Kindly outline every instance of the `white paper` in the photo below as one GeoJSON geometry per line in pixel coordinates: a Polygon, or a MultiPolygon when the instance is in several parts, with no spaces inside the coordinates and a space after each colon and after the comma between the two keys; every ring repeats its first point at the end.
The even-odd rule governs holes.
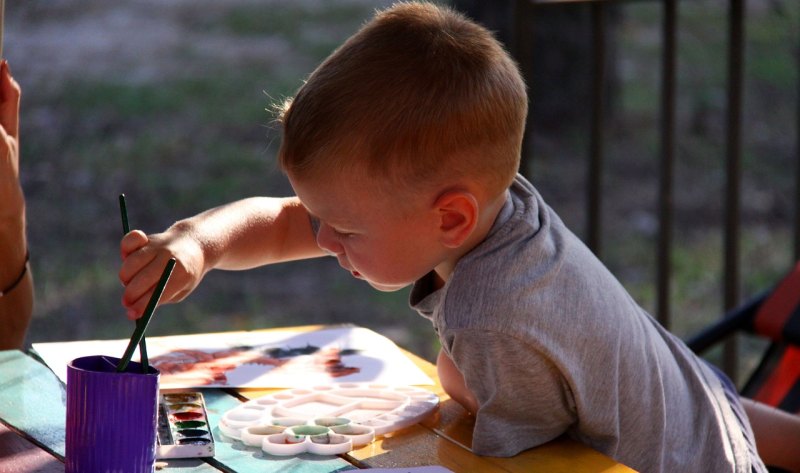
{"type": "MultiPolygon", "coordinates": [[[[245,331],[146,338],[149,363],[161,371],[160,388],[235,387],[284,388],[346,382],[371,382],[393,385],[432,385],[433,381],[405,355],[391,340],[368,329],[360,327],[344,327],[309,331],[290,329],[263,331],[245,331]]],[[[61,380],[66,383],[66,366],[72,360],[81,356],[97,355],[122,356],[129,342],[127,339],[67,342],[35,343],[32,347],[61,380]]],[[[138,362],[138,353],[133,359],[138,362]]]]}

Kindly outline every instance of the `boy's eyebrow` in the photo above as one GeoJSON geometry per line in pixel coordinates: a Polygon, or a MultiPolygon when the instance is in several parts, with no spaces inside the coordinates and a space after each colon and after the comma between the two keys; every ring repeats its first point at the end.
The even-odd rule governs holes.
{"type": "Polygon", "coordinates": [[[336,218],[330,219],[323,219],[318,215],[313,212],[306,204],[301,202],[301,203],[306,210],[310,218],[319,222],[323,222],[332,227],[352,229],[355,225],[354,223],[348,220],[344,221],[337,221],[336,218]]]}
{"type": "Polygon", "coordinates": [[[308,214],[309,218],[313,219],[319,222],[324,222],[330,225],[338,226],[339,222],[332,221],[328,219],[323,219],[318,215],[313,212],[304,204],[303,205],[306,210],[308,214]]]}

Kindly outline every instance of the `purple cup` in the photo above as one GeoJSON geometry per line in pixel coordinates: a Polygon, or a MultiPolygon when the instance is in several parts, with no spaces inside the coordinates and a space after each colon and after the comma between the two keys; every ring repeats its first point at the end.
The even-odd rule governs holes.
{"type": "Polygon", "coordinates": [[[124,372],[117,372],[115,368],[120,359],[108,356],[88,356],[75,359],[68,364],[67,374],[66,429],[66,473],[92,473],[96,472],[131,473],[150,473],[154,471],[155,458],[158,399],[159,371],[151,366],[146,374],[142,372],[141,364],[131,361],[124,372]]]}

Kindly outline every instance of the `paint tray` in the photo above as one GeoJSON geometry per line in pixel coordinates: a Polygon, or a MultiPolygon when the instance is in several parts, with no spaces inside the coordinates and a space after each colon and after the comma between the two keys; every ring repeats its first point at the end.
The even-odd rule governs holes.
{"type": "Polygon", "coordinates": [[[158,423],[156,459],[165,459],[213,457],[215,448],[210,426],[202,393],[181,391],[182,392],[163,392],[159,398],[158,423]]]}
{"type": "Polygon", "coordinates": [[[322,455],[335,455],[345,453],[368,444],[378,436],[385,435],[419,422],[430,414],[438,407],[439,400],[435,393],[411,386],[395,386],[372,383],[343,383],[286,390],[248,401],[226,412],[217,426],[226,437],[242,442],[246,446],[260,448],[267,454],[281,456],[308,453],[322,455]]]}

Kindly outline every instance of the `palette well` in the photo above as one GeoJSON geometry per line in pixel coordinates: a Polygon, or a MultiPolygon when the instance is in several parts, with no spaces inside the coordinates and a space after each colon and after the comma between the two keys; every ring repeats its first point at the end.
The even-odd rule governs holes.
{"type": "Polygon", "coordinates": [[[383,435],[418,423],[434,411],[440,401],[436,395],[427,390],[410,386],[396,386],[368,383],[341,383],[337,384],[286,390],[251,400],[226,412],[219,423],[219,429],[226,436],[252,447],[259,447],[265,452],[272,455],[294,455],[307,452],[322,455],[332,455],[344,453],[372,442],[376,436],[383,435]]]}
{"type": "Polygon", "coordinates": [[[202,393],[198,392],[165,392],[160,395],[159,400],[158,425],[158,443],[156,451],[156,459],[214,457],[214,442],[202,393]]]}

